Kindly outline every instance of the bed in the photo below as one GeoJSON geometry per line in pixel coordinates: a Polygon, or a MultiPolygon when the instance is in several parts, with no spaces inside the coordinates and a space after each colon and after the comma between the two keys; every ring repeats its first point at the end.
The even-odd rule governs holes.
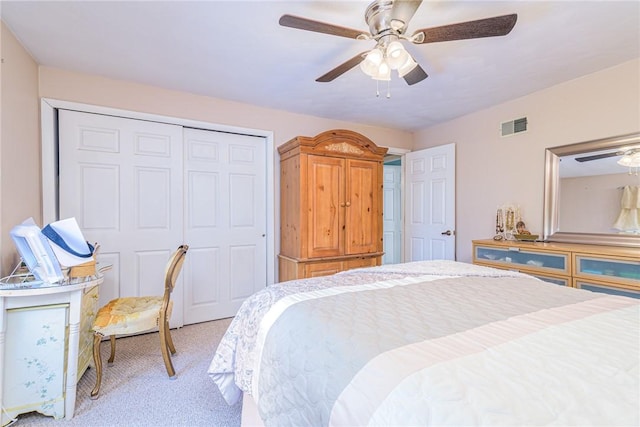
{"type": "Polygon", "coordinates": [[[352,270],[330,276],[284,282],[267,287],[246,300],[228,328],[213,357],[208,372],[229,405],[243,399],[243,424],[252,409],[260,415],[257,421],[267,426],[454,425],[640,425],[639,336],[640,301],[630,298],[597,293],[550,284],[524,274],[452,261],[426,261],[352,270]]]}

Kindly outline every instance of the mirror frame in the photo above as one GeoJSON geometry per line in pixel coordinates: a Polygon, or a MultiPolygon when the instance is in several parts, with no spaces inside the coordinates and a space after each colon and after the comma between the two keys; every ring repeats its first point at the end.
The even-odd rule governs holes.
{"type": "Polygon", "coordinates": [[[640,247],[640,235],[619,234],[611,233],[592,233],[564,232],[559,229],[558,201],[559,193],[559,160],[561,156],[578,154],[609,149],[619,148],[632,144],[640,144],[640,133],[633,133],[614,137],[555,147],[547,148],[545,152],[544,212],[543,221],[544,241],[587,244],[594,244],[633,247],[640,247]]]}

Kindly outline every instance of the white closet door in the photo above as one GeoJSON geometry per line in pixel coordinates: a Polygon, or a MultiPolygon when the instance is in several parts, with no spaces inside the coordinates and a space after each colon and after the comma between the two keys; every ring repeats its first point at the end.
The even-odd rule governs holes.
{"type": "MultiPolygon", "coordinates": [[[[182,126],[87,113],[59,110],[59,218],[75,217],[88,241],[100,243],[99,262],[114,265],[100,288],[100,305],[114,298],[124,296],[162,295],[164,288],[164,270],[171,253],[183,242],[183,175],[182,126]]],[[[183,325],[183,279],[173,296],[174,308],[171,324],[177,327],[183,325]]]]}
{"type": "Polygon", "coordinates": [[[185,152],[185,181],[188,197],[185,204],[185,239],[190,245],[188,259],[189,273],[185,278],[185,324],[233,316],[247,296],[267,285],[266,262],[266,145],[264,137],[260,137],[184,128],[185,152]]]}

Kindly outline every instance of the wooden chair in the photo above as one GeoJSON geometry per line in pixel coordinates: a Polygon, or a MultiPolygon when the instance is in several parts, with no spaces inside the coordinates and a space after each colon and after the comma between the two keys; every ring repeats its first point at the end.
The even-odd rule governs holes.
{"type": "Polygon", "coordinates": [[[96,371],[96,383],[91,393],[91,399],[97,399],[102,379],[102,361],[100,355],[100,345],[103,337],[110,336],[111,352],[107,363],[113,363],[115,355],[115,343],[116,335],[132,334],[149,331],[159,327],[161,350],[167,372],[170,378],[174,376],[175,372],[169,352],[174,355],[176,351],[170,333],[169,324],[173,303],[170,298],[185,259],[188,249],[188,245],[180,245],[170,258],[165,271],[164,296],[125,297],[112,300],[98,311],[92,328],[94,335],[93,355],[96,371]]]}

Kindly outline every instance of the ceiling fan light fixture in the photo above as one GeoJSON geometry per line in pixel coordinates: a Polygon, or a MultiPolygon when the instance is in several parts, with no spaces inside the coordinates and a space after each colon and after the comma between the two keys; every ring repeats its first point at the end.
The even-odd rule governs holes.
{"type": "Polygon", "coordinates": [[[376,76],[378,74],[380,65],[384,62],[384,54],[379,48],[375,48],[368,52],[364,60],[360,63],[360,67],[363,72],[368,75],[372,77],[376,76]]]}
{"type": "Polygon", "coordinates": [[[393,41],[387,46],[386,51],[386,58],[389,65],[391,69],[395,70],[399,68],[406,62],[409,55],[402,44],[398,41],[393,41]]]}
{"type": "Polygon", "coordinates": [[[379,80],[390,81],[391,79],[391,69],[389,65],[388,65],[386,61],[382,61],[379,66],[376,74],[371,77],[375,80],[379,80]]]}
{"type": "Polygon", "coordinates": [[[637,152],[627,153],[617,161],[618,164],[625,167],[634,168],[640,168],[640,151],[637,152]]]}
{"type": "Polygon", "coordinates": [[[397,69],[399,77],[403,78],[404,76],[408,74],[416,68],[418,64],[417,63],[411,56],[407,54],[405,62],[397,69]]]}

